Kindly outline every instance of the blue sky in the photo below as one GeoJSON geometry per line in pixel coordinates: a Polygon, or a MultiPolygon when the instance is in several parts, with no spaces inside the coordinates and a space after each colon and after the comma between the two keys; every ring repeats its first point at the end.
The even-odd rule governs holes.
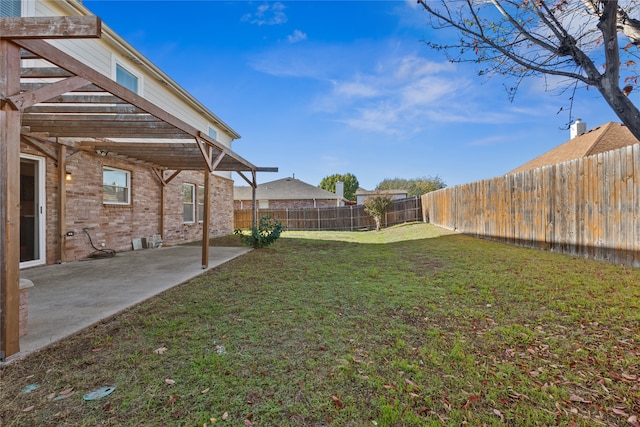
{"type": "MultiPolygon", "coordinates": [[[[421,40],[437,40],[453,35],[442,30],[434,31],[428,26],[426,14],[413,1],[178,1],[84,0],[83,4],[243,137],[233,142],[233,150],[258,166],[278,166],[279,173],[259,173],[259,183],[292,176],[315,186],[325,177],[336,173],[356,175],[362,188],[371,190],[384,179],[438,176],[449,186],[500,176],[569,139],[568,95],[546,91],[544,78],[531,79],[522,84],[513,103],[509,101],[503,85],[514,82],[478,77],[475,65],[449,63],[441,53],[429,49],[421,40]]],[[[619,121],[596,91],[579,90],[574,104],[573,117],[586,121],[588,129],[610,121],[619,121]]],[[[245,182],[236,177],[238,186],[245,182]]]]}

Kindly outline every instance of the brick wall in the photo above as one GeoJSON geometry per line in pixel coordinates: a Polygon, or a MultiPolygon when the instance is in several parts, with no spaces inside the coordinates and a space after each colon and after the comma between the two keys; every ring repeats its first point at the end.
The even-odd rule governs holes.
{"type": "MultiPolygon", "coordinates": [[[[150,168],[132,162],[122,161],[110,155],[103,157],[91,153],[79,152],[68,157],[66,171],[71,173],[72,179],[66,186],[66,231],[73,231],[74,236],[64,237],[65,261],[72,261],[88,257],[94,250],[84,229],[88,232],[94,245],[119,252],[132,250],[132,239],[161,234],[160,225],[162,185],[150,168]],[[103,203],[102,171],[105,166],[127,171],[131,173],[131,203],[127,205],[112,205],[103,203]]],[[[191,224],[183,224],[183,182],[204,185],[204,172],[183,171],[165,187],[165,244],[176,244],[200,240],[202,235],[202,224],[198,222],[191,224]]],[[[21,144],[21,153],[46,157],[46,260],[48,264],[58,262],[58,171],[55,161],[27,144],[21,144]]],[[[210,188],[212,192],[210,220],[210,237],[232,234],[233,230],[233,181],[212,174],[210,188]]],[[[53,143],[50,148],[55,149],[53,143]]]]}

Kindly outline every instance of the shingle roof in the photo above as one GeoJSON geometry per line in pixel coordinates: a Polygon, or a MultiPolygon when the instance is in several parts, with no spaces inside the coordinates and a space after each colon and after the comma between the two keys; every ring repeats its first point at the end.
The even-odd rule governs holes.
{"type": "MultiPolygon", "coordinates": [[[[336,194],[314,186],[297,179],[288,177],[282,179],[264,183],[257,186],[256,193],[256,199],[261,200],[280,200],[323,199],[336,200],[340,198],[336,194]]],[[[250,186],[234,186],[234,200],[252,200],[252,190],[250,186]]]]}
{"type": "Polygon", "coordinates": [[[551,165],[597,154],[635,144],[639,142],[623,124],[612,122],[608,122],[570,140],[511,171],[508,173],[514,173],[551,165]]]}

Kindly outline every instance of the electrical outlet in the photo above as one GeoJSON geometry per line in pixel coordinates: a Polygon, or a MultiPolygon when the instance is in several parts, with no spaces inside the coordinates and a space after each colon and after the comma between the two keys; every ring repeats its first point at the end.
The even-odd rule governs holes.
{"type": "Polygon", "coordinates": [[[66,236],[71,237],[75,235],[74,231],[67,231],[66,234],[66,236]]]}

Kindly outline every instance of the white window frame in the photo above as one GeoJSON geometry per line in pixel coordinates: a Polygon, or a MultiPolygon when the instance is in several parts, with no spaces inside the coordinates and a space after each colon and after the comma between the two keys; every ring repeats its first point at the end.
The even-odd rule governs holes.
{"type": "Polygon", "coordinates": [[[208,128],[208,136],[216,140],[217,142],[217,138],[218,134],[217,130],[210,126],[208,128]]]}
{"type": "Polygon", "coordinates": [[[268,199],[264,199],[262,200],[258,200],[258,209],[269,209],[269,201],[268,199]]]}
{"type": "Polygon", "coordinates": [[[110,205],[131,205],[131,172],[126,170],[119,169],[107,166],[103,166],[103,181],[103,204],[110,205]],[[126,200],[125,202],[105,200],[104,193],[104,186],[109,184],[104,184],[104,174],[106,171],[123,173],[126,179],[126,186],[121,188],[126,188],[126,200]]]}
{"type": "Polygon", "coordinates": [[[112,62],[112,79],[118,83],[117,78],[117,68],[119,67],[128,73],[137,78],[137,90],[135,93],[143,97],[143,91],[144,83],[143,76],[134,69],[134,67],[128,65],[128,64],[121,60],[114,58],[112,62]]]}
{"type": "Polygon", "coordinates": [[[183,224],[191,224],[195,223],[196,219],[196,201],[195,196],[196,196],[195,192],[196,186],[193,184],[187,183],[183,183],[183,224]],[[190,187],[191,198],[190,202],[186,200],[185,196],[187,187],[190,187]],[[187,210],[185,209],[190,206],[191,215],[191,219],[189,221],[186,217],[187,210]]]}
{"type": "Polygon", "coordinates": [[[202,223],[204,219],[204,203],[205,193],[204,195],[205,187],[202,185],[198,185],[197,188],[197,219],[199,223],[202,223]]]}
{"type": "Polygon", "coordinates": [[[20,6],[20,14],[16,17],[31,17],[35,16],[35,5],[36,1],[34,0],[19,0],[20,6]]]}

